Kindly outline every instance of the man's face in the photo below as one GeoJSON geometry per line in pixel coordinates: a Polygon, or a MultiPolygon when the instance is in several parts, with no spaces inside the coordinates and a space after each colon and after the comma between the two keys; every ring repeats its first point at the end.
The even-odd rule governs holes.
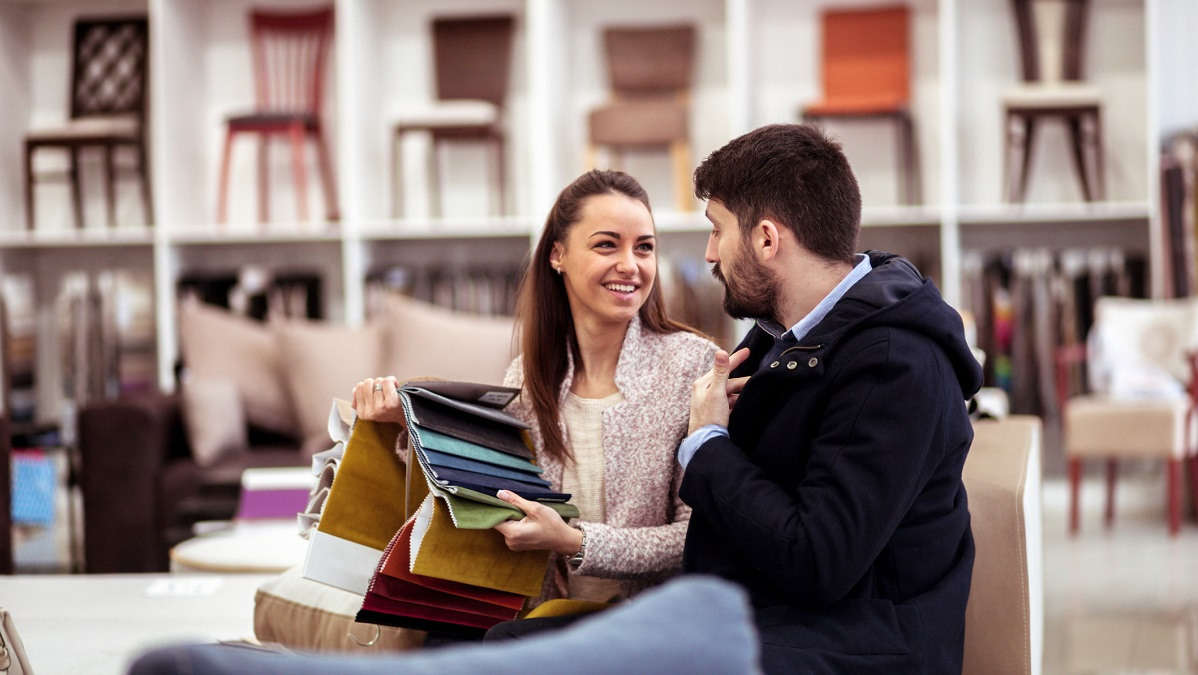
{"type": "Polygon", "coordinates": [[[761,263],[748,247],[745,238],[741,233],[737,218],[718,200],[709,200],[705,215],[713,225],[705,253],[706,262],[713,263],[712,275],[725,286],[723,302],[725,312],[734,318],[776,318],[777,282],[773,273],[761,263]]]}

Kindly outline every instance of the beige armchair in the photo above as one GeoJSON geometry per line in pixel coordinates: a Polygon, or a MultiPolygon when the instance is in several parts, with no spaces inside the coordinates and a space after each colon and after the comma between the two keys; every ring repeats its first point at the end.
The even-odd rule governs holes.
{"type": "Polygon", "coordinates": [[[1094,321],[1084,355],[1077,351],[1062,353],[1058,366],[1058,387],[1064,430],[1064,450],[1068,463],[1070,486],[1069,532],[1076,533],[1080,525],[1079,501],[1084,461],[1097,459],[1106,461],[1105,524],[1113,524],[1118,459],[1157,458],[1166,462],[1169,533],[1174,536],[1180,531],[1183,461],[1195,456],[1194,425],[1195,378],[1192,352],[1198,345],[1198,299],[1156,300],[1104,297],[1095,304],[1094,321]],[[1090,393],[1069,397],[1069,367],[1084,357],[1087,363],[1090,393]]]}
{"type": "Polygon", "coordinates": [[[1040,464],[1042,430],[1039,418],[1028,416],[1013,416],[1000,420],[986,420],[975,422],[975,437],[963,471],[969,502],[976,553],[967,613],[963,673],[1040,673],[1043,649],[1043,574],[1041,529],[1040,464]]]}

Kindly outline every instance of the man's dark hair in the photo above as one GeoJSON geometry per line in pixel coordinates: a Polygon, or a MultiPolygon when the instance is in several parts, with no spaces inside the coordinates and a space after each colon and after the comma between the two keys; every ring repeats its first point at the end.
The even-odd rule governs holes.
{"type": "Polygon", "coordinates": [[[694,172],[695,195],[703,200],[716,199],[738,218],[742,236],[764,218],[791,230],[800,244],[815,254],[831,261],[852,263],[860,226],[861,198],[857,181],[839,144],[829,138],[821,129],[806,124],[775,124],[761,127],[733,140],[707,157],[694,172]]]}

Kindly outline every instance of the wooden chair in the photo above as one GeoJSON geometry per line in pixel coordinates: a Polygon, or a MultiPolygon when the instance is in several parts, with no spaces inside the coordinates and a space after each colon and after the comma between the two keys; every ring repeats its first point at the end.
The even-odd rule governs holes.
{"type": "Polygon", "coordinates": [[[896,129],[899,179],[902,201],[907,204],[920,203],[922,189],[914,127],[909,107],[910,100],[909,9],[903,5],[872,8],[826,10],[822,16],[822,99],[801,108],[800,115],[805,121],[815,123],[830,119],[861,120],[890,120],[896,129]]]}
{"type": "Polygon", "coordinates": [[[1193,352],[1198,343],[1198,299],[1158,300],[1104,297],[1095,304],[1094,323],[1085,349],[1066,349],[1058,354],[1058,395],[1064,430],[1064,447],[1070,483],[1069,532],[1074,535],[1080,527],[1080,489],[1084,461],[1098,459],[1106,463],[1106,497],[1104,519],[1107,528],[1113,524],[1118,459],[1162,459],[1166,465],[1168,530],[1175,537],[1181,526],[1183,463],[1189,459],[1194,488],[1198,491],[1198,460],[1194,438],[1195,403],[1198,399],[1198,370],[1193,352]],[[1069,396],[1070,367],[1085,360],[1094,392],[1069,396]]]}
{"type": "Polygon", "coordinates": [[[691,181],[692,164],[689,135],[690,91],[695,53],[696,33],[693,24],[649,27],[612,27],[604,30],[603,37],[612,93],[612,102],[590,112],[588,123],[589,143],[587,154],[587,167],[597,167],[598,148],[605,147],[619,152],[631,148],[667,148],[672,159],[676,204],[680,211],[694,210],[691,181]]]}
{"type": "Polygon", "coordinates": [[[148,22],[144,16],[80,19],[75,22],[72,67],[70,118],[64,126],[32,131],[24,137],[24,157],[26,220],[29,231],[35,229],[35,184],[40,176],[34,172],[33,159],[37,150],[45,148],[65,149],[69,154],[69,162],[66,177],[70,184],[75,227],[84,228],[84,220],[78,157],[83,149],[96,148],[103,150],[107,215],[109,227],[116,226],[115,185],[116,173],[126,171],[115,166],[114,156],[116,149],[124,147],[132,149],[137,164],[132,169],[140,178],[144,212],[147,223],[153,223],[153,216],[145,136],[145,118],[148,48],[148,22]]]}
{"type": "Polygon", "coordinates": [[[220,171],[217,213],[219,224],[227,223],[227,200],[230,158],[234,139],[241,134],[253,134],[259,136],[258,157],[258,184],[259,220],[265,224],[269,219],[267,143],[271,136],[283,135],[291,146],[298,219],[308,221],[307,174],[304,145],[309,137],[315,142],[328,220],[335,221],[339,218],[334,179],[322,118],[322,109],[327,58],[333,30],[333,9],[328,7],[306,11],[251,10],[249,17],[256,104],[254,112],[231,116],[226,119],[226,134],[220,171]]]}
{"type": "Polygon", "coordinates": [[[455,142],[483,142],[493,149],[499,214],[506,213],[505,147],[506,141],[504,122],[515,20],[512,16],[496,16],[446,17],[434,19],[432,26],[436,91],[437,101],[423,110],[412,109],[405,112],[395,120],[393,149],[399,189],[403,189],[402,164],[398,151],[406,134],[416,132],[429,133],[432,143],[428,175],[436,214],[442,214],[442,197],[437,181],[440,174],[440,146],[455,142]]]}
{"type": "Polygon", "coordinates": [[[1023,202],[1026,196],[1032,146],[1039,123],[1046,118],[1059,118],[1068,126],[1073,159],[1084,199],[1088,201],[1104,200],[1101,113],[1101,90],[1082,82],[1084,33],[1090,0],[1012,0],[1019,42],[1020,61],[1023,83],[1005,92],[1003,96],[1005,133],[1006,195],[1009,202],[1023,202]]]}

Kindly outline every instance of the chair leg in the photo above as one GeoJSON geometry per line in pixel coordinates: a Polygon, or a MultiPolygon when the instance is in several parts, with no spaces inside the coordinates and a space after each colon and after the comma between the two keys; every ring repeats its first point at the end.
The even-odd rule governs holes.
{"type": "Polygon", "coordinates": [[[79,153],[78,148],[72,147],[69,151],[69,177],[73,209],[76,229],[83,229],[84,225],[79,164],[79,153]]]}
{"type": "Polygon", "coordinates": [[[258,175],[258,190],[259,222],[263,224],[269,222],[269,167],[268,146],[270,134],[259,134],[258,156],[257,157],[258,165],[257,169],[258,175]]]}
{"type": "Polygon", "coordinates": [[[403,187],[404,174],[403,170],[402,133],[396,129],[391,142],[391,166],[393,173],[391,188],[391,217],[397,219],[403,217],[404,198],[403,187]]]}
{"type": "Polygon", "coordinates": [[[596,145],[592,143],[588,143],[585,153],[584,162],[584,170],[590,170],[598,167],[598,150],[596,145]]]}
{"type": "Polygon", "coordinates": [[[1068,463],[1069,485],[1069,497],[1070,501],[1069,510],[1069,519],[1068,530],[1071,535],[1076,535],[1079,529],[1080,523],[1080,496],[1082,465],[1082,460],[1077,458],[1071,458],[1068,463]]]}
{"type": "Polygon", "coordinates": [[[1181,491],[1182,487],[1181,460],[1177,458],[1170,458],[1167,462],[1167,480],[1169,530],[1170,536],[1175,536],[1180,532],[1181,509],[1181,491]]]}
{"type": "Polygon", "coordinates": [[[34,196],[35,191],[34,186],[35,178],[33,170],[33,156],[35,149],[27,140],[24,149],[25,197],[26,218],[27,230],[32,231],[35,229],[35,214],[36,210],[34,196]]]}
{"type": "Polygon", "coordinates": [[[220,169],[218,192],[217,219],[218,224],[223,225],[227,223],[228,219],[227,206],[231,153],[234,137],[234,133],[230,128],[226,133],[220,169]]]}
{"type": "Polygon", "coordinates": [[[1089,129],[1090,139],[1087,145],[1092,149],[1094,173],[1092,180],[1093,191],[1097,200],[1102,201],[1106,199],[1105,190],[1104,155],[1102,137],[1101,110],[1096,108],[1090,116],[1091,124],[1089,129]]]}
{"type": "Polygon", "coordinates": [[[1104,516],[1104,525],[1109,528],[1113,526],[1115,510],[1115,496],[1117,480],[1117,460],[1113,458],[1108,458],[1106,465],[1106,496],[1104,516]]]}
{"type": "Polygon", "coordinates": [[[688,212],[694,210],[694,201],[692,195],[691,168],[691,155],[689,144],[686,140],[676,140],[670,144],[670,151],[673,167],[676,204],[679,212],[688,212]]]}
{"type": "Polygon", "coordinates": [[[1081,114],[1069,116],[1066,121],[1068,128],[1072,153],[1075,169],[1079,179],[1084,200],[1088,202],[1094,201],[1094,196],[1089,174],[1083,138],[1083,122],[1081,114]]]}
{"type": "Polygon", "coordinates": [[[1191,507],[1194,512],[1194,516],[1198,519],[1198,455],[1190,457],[1188,461],[1190,481],[1191,481],[1190,490],[1191,507]]]}
{"type": "Polygon", "coordinates": [[[292,152],[293,172],[293,179],[295,183],[297,196],[297,217],[300,222],[308,222],[307,174],[304,156],[305,130],[301,124],[292,124],[289,130],[289,135],[292,152]]]}
{"type": "Polygon", "coordinates": [[[144,215],[147,225],[152,226],[155,222],[153,207],[151,179],[150,178],[150,172],[148,168],[146,146],[144,142],[139,142],[136,146],[138,166],[140,177],[144,215]]]}
{"type": "Polygon", "coordinates": [[[901,111],[896,117],[899,146],[899,169],[903,203],[907,205],[916,205],[922,201],[922,189],[918,156],[918,149],[916,144],[913,121],[908,111],[901,111]]]}
{"type": "Polygon", "coordinates": [[[429,140],[429,154],[427,158],[429,163],[428,174],[429,202],[429,216],[435,218],[443,216],[444,212],[443,208],[442,191],[440,178],[441,172],[441,141],[434,133],[429,140]]]}
{"type": "Polygon", "coordinates": [[[109,228],[116,228],[116,199],[115,184],[114,147],[106,144],[103,148],[104,162],[106,207],[108,223],[109,228]]]}
{"type": "Polygon", "coordinates": [[[315,137],[319,166],[322,179],[322,184],[326,206],[326,217],[328,221],[333,222],[339,220],[339,209],[335,178],[326,140],[321,130],[317,130],[315,137]]]}
{"type": "Polygon", "coordinates": [[[493,144],[495,156],[496,179],[497,187],[497,201],[500,218],[507,214],[506,199],[505,148],[505,140],[502,134],[497,134],[494,138],[493,144]]]}

